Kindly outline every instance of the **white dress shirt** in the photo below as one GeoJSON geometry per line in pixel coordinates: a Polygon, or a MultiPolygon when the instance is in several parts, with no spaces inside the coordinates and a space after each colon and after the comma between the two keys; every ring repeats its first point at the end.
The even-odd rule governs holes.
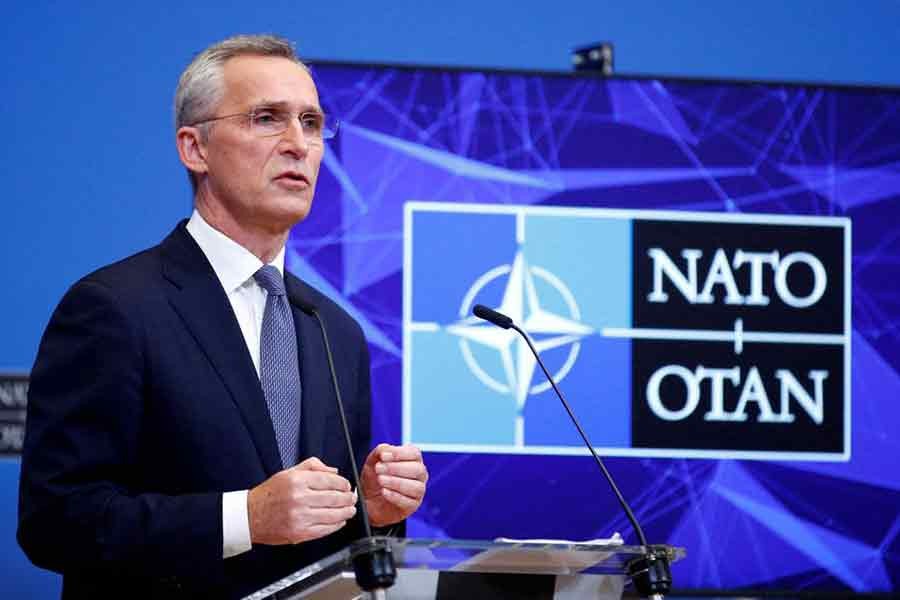
{"type": "MultiPolygon", "coordinates": [[[[210,225],[194,210],[186,226],[188,232],[198,244],[211,265],[227,296],[239,325],[258,376],[260,368],[260,338],[267,293],[252,276],[265,264],[251,252],[210,225]]],[[[250,535],[247,499],[249,490],[242,490],[223,493],[223,558],[228,558],[250,550],[252,546],[250,535]]],[[[283,247],[271,263],[283,276],[285,251],[283,247]]]]}

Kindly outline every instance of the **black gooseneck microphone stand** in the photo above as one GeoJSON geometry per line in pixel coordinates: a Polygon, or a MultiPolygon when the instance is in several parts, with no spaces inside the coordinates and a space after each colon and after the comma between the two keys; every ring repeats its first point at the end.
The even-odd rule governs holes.
{"type": "Polygon", "coordinates": [[[361,483],[338,382],[326,329],[316,307],[304,301],[301,304],[296,297],[293,298],[305,313],[316,318],[322,337],[338,409],[352,469],[352,473],[358,494],[361,516],[366,537],[351,546],[351,557],[357,584],[363,590],[369,593],[371,598],[385,598],[384,591],[395,583],[397,574],[394,558],[389,544],[373,538],[363,490],[361,483]]]}
{"type": "Polygon", "coordinates": [[[517,326],[510,317],[479,304],[473,308],[474,315],[501,328],[515,330],[526,342],[580,435],[599,467],[631,524],[644,550],[645,554],[628,562],[627,571],[641,596],[655,600],[661,600],[670,589],[672,581],[668,554],[665,548],[648,544],[643,531],[627,502],[615,483],[613,478],[597,454],[571,408],[544,364],[526,332],[517,326]]]}

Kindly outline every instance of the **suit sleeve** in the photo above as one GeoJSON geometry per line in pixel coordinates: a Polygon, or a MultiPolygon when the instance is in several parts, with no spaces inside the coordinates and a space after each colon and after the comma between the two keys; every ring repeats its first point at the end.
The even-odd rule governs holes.
{"type": "Polygon", "coordinates": [[[170,578],[190,574],[215,578],[222,567],[221,493],[166,495],[136,488],[138,459],[148,373],[143,352],[145,331],[134,306],[128,314],[109,287],[97,281],[85,280],[70,289],[52,316],[41,343],[31,379],[20,483],[18,541],[28,556],[38,566],[61,572],[110,572],[170,578]]]}

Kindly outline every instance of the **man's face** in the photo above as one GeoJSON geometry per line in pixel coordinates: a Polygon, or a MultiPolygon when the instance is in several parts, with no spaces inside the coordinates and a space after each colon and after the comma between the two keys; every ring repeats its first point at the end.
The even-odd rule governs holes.
{"type": "MultiPolygon", "coordinates": [[[[283,232],[306,217],[310,210],[324,148],[321,140],[306,140],[296,119],[283,134],[271,137],[258,137],[249,128],[247,118],[229,118],[212,123],[206,143],[207,182],[211,209],[228,211],[232,219],[243,226],[274,232],[283,232]]],[[[285,58],[256,56],[240,56],[228,60],[224,66],[224,96],[213,116],[247,113],[265,107],[278,106],[297,114],[308,111],[321,111],[316,88],[309,74],[299,65],[285,58]]]]}

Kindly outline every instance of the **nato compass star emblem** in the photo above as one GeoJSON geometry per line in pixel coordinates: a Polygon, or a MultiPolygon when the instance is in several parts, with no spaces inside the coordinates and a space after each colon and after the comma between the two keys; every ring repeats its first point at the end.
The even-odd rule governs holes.
{"type": "Polygon", "coordinates": [[[471,372],[485,385],[498,393],[514,395],[516,406],[515,446],[524,447],[524,408],[529,395],[541,393],[551,387],[546,380],[531,384],[537,363],[526,342],[514,330],[501,328],[470,315],[480,291],[494,280],[507,277],[500,306],[494,309],[508,316],[532,337],[538,354],[551,349],[569,346],[567,359],[553,375],[557,383],[564,379],[574,365],[580,350],[582,338],[595,332],[592,328],[581,323],[579,309],[572,293],[558,277],[543,268],[528,264],[520,248],[511,265],[502,265],[489,270],[476,280],[465,295],[461,303],[458,322],[446,327],[447,332],[458,337],[462,355],[471,372]],[[503,377],[497,378],[486,372],[474,357],[471,347],[473,343],[490,348],[499,353],[503,369],[503,377]],[[568,315],[557,314],[542,307],[535,284],[535,278],[543,281],[559,294],[567,308],[568,315]]]}

